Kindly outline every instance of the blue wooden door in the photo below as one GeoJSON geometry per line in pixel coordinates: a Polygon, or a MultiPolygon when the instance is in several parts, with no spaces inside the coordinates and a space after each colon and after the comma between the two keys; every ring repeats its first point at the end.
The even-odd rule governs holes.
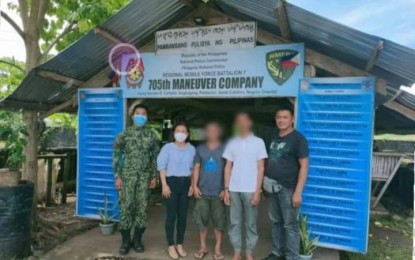
{"type": "Polygon", "coordinates": [[[373,133],[374,107],[374,90],[375,86],[373,78],[351,77],[353,78],[307,78],[302,80],[298,98],[298,105],[297,128],[306,136],[309,146],[309,158],[310,164],[307,181],[303,193],[303,204],[301,208],[302,213],[308,216],[308,226],[313,236],[319,237],[319,246],[363,253],[367,253],[370,196],[372,147],[373,133]]]}
{"type": "Polygon", "coordinates": [[[99,218],[98,212],[104,205],[104,199],[108,198],[108,207],[115,220],[119,220],[119,211],[117,203],[117,193],[114,187],[114,176],[112,162],[113,144],[116,137],[123,129],[124,123],[124,104],[121,89],[105,89],[81,89],[78,93],[79,104],[78,121],[78,165],[77,188],[76,216],[97,219],[99,218]]]}

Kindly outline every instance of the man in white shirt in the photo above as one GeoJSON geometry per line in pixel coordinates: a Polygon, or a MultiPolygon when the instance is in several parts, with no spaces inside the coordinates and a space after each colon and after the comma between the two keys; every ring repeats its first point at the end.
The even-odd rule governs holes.
{"type": "Polygon", "coordinates": [[[253,123],[249,114],[245,112],[236,114],[235,123],[237,134],[234,138],[230,140],[225,149],[223,156],[226,160],[224,182],[225,180],[225,194],[224,198],[225,204],[230,205],[230,219],[229,236],[234,249],[234,253],[233,260],[241,260],[242,242],[241,234],[242,218],[244,213],[246,224],[246,260],[253,260],[253,252],[258,241],[257,226],[257,216],[258,212],[257,207],[260,200],[260,195],[264,173],[264,161],[267,157],[266,147],[263,140],[252,133],[252,127],[253,123]]]}

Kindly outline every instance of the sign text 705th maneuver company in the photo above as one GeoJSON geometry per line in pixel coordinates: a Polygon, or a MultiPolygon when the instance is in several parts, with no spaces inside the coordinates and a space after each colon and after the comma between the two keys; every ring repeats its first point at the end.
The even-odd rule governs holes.
{"type": "Polygon", "coordinates": [[[217,98],[242,97],[271,97],[275,96],[290,97],[297,96],[299,79],[303,77],[304,63],[304,44],[288,44],[286,45],[275,45],[261,46],[251,49],[246,49],[165,55],[160,56],[153,53],[145,53],[141,55],[142,62],[135,61],[135,55],[123,55],[122,65],[123,71],[126,71],[126,76],[121,76],[121,86],[124,90],[123,92],[124,98],[217,98]],[[140,67],[140,73],[135,73],[134,64],[140,67]]]}

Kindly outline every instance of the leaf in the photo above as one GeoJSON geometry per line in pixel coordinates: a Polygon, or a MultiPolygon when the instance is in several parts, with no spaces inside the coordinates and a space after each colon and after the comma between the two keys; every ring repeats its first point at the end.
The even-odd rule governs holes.
{"type": "Polygon", "coordinates": [[[78,27],[80,31],[81,32],[83,33],[89,30],[89,25],[87,21],[85,20],[80,20],[82,21],[78,21],[78,27]]]}

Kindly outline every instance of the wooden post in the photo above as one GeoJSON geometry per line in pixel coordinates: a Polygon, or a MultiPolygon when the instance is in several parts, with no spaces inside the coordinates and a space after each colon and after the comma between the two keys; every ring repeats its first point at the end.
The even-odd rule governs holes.
{"type": "Polygon", "coordinates": [[[51,204],[51,198],[52,180],[52,169],[53,163],[52,165],[53,159],[54,158],[47,158],[47,163],[48,167],[47,172],[47,183],[46,200],[46,207],[49,207],[51,204]]]}
{"type": "MultiPolygon", "coordinates": [[[[402,162],[403,158],[401,157],[393,169],[392,172],[388,173],[389,175],[386,182],[379,193],[371,207],[374,208],[375,208],[380,201],[387,188],[388,188],[395,175],[399,169],[400,166],[402,162]]],[[[389,162],[393,162],[393,159],[390,159],[389,162]]]]}
{"type": "Polygon", "coordinates": [[[70,156],[71,155],[67,154],[65,159],[64,160],[64,164],[63,179],[62,196],[61,200],[61,204],[66,204],[67,194],[67,185],[69,172],[70,164],[70,156]]]}
{"type": "Polygon", "coordinates": [[[27,180],[34,183],[34,197],[32,207],[32,219],[36,219],[37,215],[37,200],[35,199],[37,194],[37,184],[38,160],[37,156],[38,148],[38,113],[35,111],[23,111],[22,116],[27,129],[28,134],[27,139],[27,143],[24,149],[24,153],[26,160],[23,165],[22,174],[23,179],[27,180]]]}

